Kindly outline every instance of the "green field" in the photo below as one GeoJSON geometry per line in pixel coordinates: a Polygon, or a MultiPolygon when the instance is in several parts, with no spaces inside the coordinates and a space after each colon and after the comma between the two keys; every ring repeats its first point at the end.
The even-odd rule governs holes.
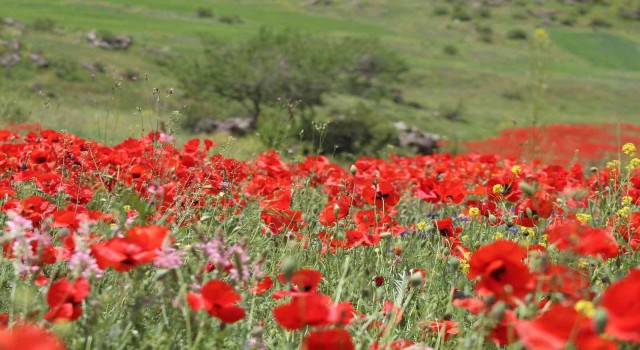
{"type": "MultiPolygon", "coordinates": [[[[14,18],[29,25],[42,18],[54,19],[57,29],[51,33],[27,29],[21,36],[23,63],[10,69],[0,69],[0,110],[5,121],[33,121],[107,142],[113,142],[156,128],[158,120],[168,121],[170,113],[185,104],[181,88],[173,70],[168,62],[190,62],[201,53],[200,37],[214,36],[229,41],[247,37],[263,27],[291,28],[322,36],[360,35],[380,37],[383,42],[401,53],[411,67],[402,86],[404,99],[422,105],[420,110],[384,100],[372,101],[346,96],[329,96],[318,116],[334,108],[348,108],[360,103],[367,104],[388,121],[402,120],[428,131],[441,134],[455,141],[491,136],[507,126],[531,124],[533,106],[537,104],[541,123],[640,122],[640,20],[624,20],[617,15],[622,7],[634,2],[612,0],[609,5],[567,5],[554,0],[506,2],[502,5],[480,7],[474,1],[464,6],[470,21],[454,20],[455,1],[372,0],[366,1],[335,1],[329,5],[313,5],[311,1],[277,0],[191,1],[153,0],[51,0],[43,1],[3,0],[0,16],[14,18]],[[536,57],[528,40],[510,40],[507,35],[518,28],[530,37],[545,21],[539,13],[553,13],[554,20],[546,23],[552,44],[542,53],[545,91],[539,98],[532,97],[536,57]],[[108,51],[88,46],[84,36],[93,29],[132,36],[135,44],[127,51],[108,51]],[[68,76],[56,69],[35,69],[27,63],[30,52],[39,52],[52,62],[66,62],[73,68],[68,76]],[[105,66],[105,72],[92,79],[89,71],[77,66],[97,62],[105,66]],[[480,40],[480,27],[491,27],[491,43],[480,40]],[[225,16],[237,16],[242,23],[229,25],[217,19],[225,16]],[[215,18],[198,18],[197,8],[209,8],[215,18]],[[459,118],[446,119],[443,112],[460,107],[459,118]],[[604,19],[611,27],[592,27],[593,19],[604,19]],[[455,46],[458,54],[452,55],[443,52],[446,45],[455,46]],[[171,53],[160,61],[154,53],[162,50],[171,53]],[[175,87],[176,93],[170,96],[165,91],[175,87]],[[135,83],[126,75],[136,75],[135,83]]],[[[249,152],[260,149],[255,139],[237,141],[249,152]]],[[[0,33],[3,38],[11,37],[13,29],[4,27],[0,33]]],[[[185,130],[180,137],[190,137],[185,130]]]]}

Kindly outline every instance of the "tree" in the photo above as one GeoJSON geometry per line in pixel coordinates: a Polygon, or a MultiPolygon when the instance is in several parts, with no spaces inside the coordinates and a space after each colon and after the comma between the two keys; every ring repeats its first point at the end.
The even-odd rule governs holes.
{"type": "Polygon", "coordinates": [[[382,96],[407,68],[404,62],[392,51],[382,47],[378,39],[346,38],[339,41],[333,41],[288,30],[277,31],[262,29],[255,35],[242,42],[226,43],[213,39],[204,41],[204,57],[181,76],[182,83],[194,98],[205,100],[214,95],[240,103],[249,112],[255,126],[264,106],[280,104],[284,101],[301,101],[299,108],[303,110],[322,104],[322,96],[328,93],[339,92],[364,96],[382,96]]]}

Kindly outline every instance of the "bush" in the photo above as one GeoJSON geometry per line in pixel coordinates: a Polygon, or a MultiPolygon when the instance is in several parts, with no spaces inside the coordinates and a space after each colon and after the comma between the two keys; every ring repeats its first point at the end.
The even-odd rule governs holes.
{"type": "Polygon", "coordinates": [[[595,17],[597,18],[593,18],[590,22],[590,26],[594,28],[610,28],[614,25],[612,23],[603,18],[595,17]]]}
{"type": "Polygon", "coordinates": [[[476,13],[478,18],[490,18],[491,16],[491,12],[489,8],[485,7],[480,7],[477,11],[476,13]]]}
{"type": "Polygon", "coordinates": [[[560,21],[561,24],[565,26],[571,27],[575,26],[577,22],[575,18],[569,17],[570,18],[565,18],[560,21]]]}
{"type": "Polygon", "coordinates": [[[452,14],[452,18],[453,20],[466,21],[470,21],[472,18],[468,11],[466,7],[462,5],[457,5],[454,9],[452,14]]]}
{"type": "Polygon", "coordinates": [[[50,18],[37,18],[33,23],[33,29],[37,31],[44,32],[52,32],[54,31],[56,27],[56,21],[50,18]]]}
{"type": "Polygon", "coordinates": [[[79,70],[79,66],[77,62],[71,59],[67,58],[63,58],[53,63],[53,66],[55,74],[58,78],[69,81],[76,81],[81,80],[81,75],[79,70]]]}
{"type": "Polygon", "coordinates": [[[443,49],[443,53],[450,56],[454,56],[458,54],[458,50],[459,51],[457,47],[451,44],[446,44],[443,49]]]}
{"type": "Polygon", "coordinates": [[[433,13],[436,16],[445,16],[449,14],[449,11],[448,7],[444,6],[436,6],[438,7],[434,8],[433,13]]]}
{"type": "Polygon", "coordinates": [[[484,42],[489,43],[493,42],[493,30],[491,26],[487,25],[477,25],[475,29],[476,29],[476,31],[479,35],[480,40],[484,42]]]}
{"type": "Polygon", "coordinates": [[[224,43],[214,40],[205,43],[205,57],[180,74],[183,85],[192,97],[205,102],[216,96],[229,101],[235,101],[245,107],[256,124],[264,106],[279,106],[282,100],[302,101],[298,108],[303,112],[321,104],[323,95],[338,92],[353,95],[379,98],[388,96],[394,88],[394,84],[407,69],[406,65],[396,52],[385,47],[376,39],[344,38],[339,41],[329,41],[323,38],[287,31],[276,32],[262,29],[258,34],[243,42],[224,43]]]}
{"type": "Polygon", "coordinates": [[[529,37],[526,31],[522,29],[513,29],[507,32],[507,38],[513,40],[525,40],[529,37]]]}
{"type": "Polygon", "coordinates": [[[327,127],[322,146],[324,153],[336,153],[359,154],[376,154],[390,144],[398,144],[398,139],[397,132],[389,122],[361,108],[336,118],[330,121],[327,127]]]}
{"type": "Polygon", "coordinates": [[[210,9],[209,8],[199,7],[197,10],[197,16],[200,18],[213,18],[214,16],[213,11],[210,9]]]}
{"type": "Polygon", "coordinates": [[[220,22],[226,24],[233,25],[237,24],[241,24],[244,22],[239,16],[235,15],[223,15],[217,20],[220,22]]]}

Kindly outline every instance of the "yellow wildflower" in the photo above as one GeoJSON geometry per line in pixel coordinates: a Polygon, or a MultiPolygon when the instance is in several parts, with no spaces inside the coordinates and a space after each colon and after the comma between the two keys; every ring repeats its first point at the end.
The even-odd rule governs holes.
{"type": "Polygon", "coordinates": [[[622,146],[622,152],[627,155],[631,156],[635,155],[636,150],[636,146],[632,143],[627,143],[622,146]]]}
{"type": "Polygon", "coordinates": [[[497,184],[492,187],[493,193],[500,194],[504,193],[504,186],[501,184],[497,184]]]}
{"type": "Polygon", "coordinates": [[[128,212],[129,211],[131,210],[131,206],[129,205],[125,205],[124,204],[123,209],[128,212]]]}
{"type": "Polygon", "coordinates": [[[549,37],[547,31],[543,28],[539,28],[535,30],[534,35],[535,40],[541,42],[545,43],[545,42],[549,41],[549,37]]]}
{"type": "Polygon", "coordinates": [[[578,260],[578,267],[583,268],[585,268],[589,266],[589,261],[583,258],[582,258],[578,260]]]}
{"type": "Polygon", "coordinates": [[[459,264],[459,267],[462,272],[466,274],[469,272],[470,268],[470,264],[465,260],[461,260],[459,264]]]}
{"type": "Polygon", "coordinates": [[[464,236],[460,236],[462,237],[460,238],[462,242],[468,242],[469,240],[469,236],[467,235],[462,235],[464,236]]]}
{"type": "Polygon", "coordinates": [[[419,232],[423,232],[426,231],[427,223],[423,221],[422,221],[418,223],[417,224],[416,226],[419,232]]]}
{"type": "Polygon", "coordinates": [[[630,207],[629,206],[625,206],[617,211],[617,215],[621,217],[622,218],[626,219],[630,217],[632,212],[630,207]]]}
{"type": "Polygon", "coordinates": [[[584,224],[588,224],[591,220],[592,218],[590,214],[583,213],[579,213],[577,214],[576,215],[576,219],[584,224]]]}
{"type": "Polygon", "coordinates": [[[624,196],[622,199],[622,204],[625,206],[627,206],[631,204],[633,200],[634,199],[630,196],[624,196]]]}
{"type": "Polygon", "coordinates": [[[606,168],[609,169],[615,169],[619,168],[620,164],[620,161],[618,160],[612,160],[606,164],[606,168]]]}
{"type": "Polygon", "coordinates": [[[497,232],[494,236],[494,240],[499,240],[503,238],[504,236],[504,234],[500,232],[497,232]]]}
{"type": "Polygon", "coordinates": [[[516,176],[518,176],[520,173],[522,169],[521,168],[519,165],[515,165],[511,167],[511,172],[516,176]]]}
{"type": "Polygon", "coordinates": [[[590,301],[584,300],[579,300],[574,306],[575,310],[580,313],[588,317],[592,317],[595,313],[595,308],[594,304],[590,301]]]}
{"type": "Polygon", "coordinates": [[[478,217],[480,216],[480,212],[479,208],[475,207],[470,207],[468,213],[469,213],[469,217],[473,219],[478,217]]]}
{"type": "Polygon", "coordinates": [[[640,168],[640,159],[638,158],[633,158],[627,166],[627,169],[630,170],[634,170],[640,168]]]}

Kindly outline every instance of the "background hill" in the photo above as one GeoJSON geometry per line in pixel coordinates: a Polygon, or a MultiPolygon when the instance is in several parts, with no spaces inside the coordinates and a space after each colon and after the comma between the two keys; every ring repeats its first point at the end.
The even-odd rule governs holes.
{"type": "MultiPolygon", "coordinates": [[[[375,37],[402,57],[410,69],[398,87],[401,98],[370,99],[337,93],[324,97],[324,105],[314,113],[321,119],[345,110],[362,109],[386,121],[402,121],[453,140],[468,140],[491,136],[508,127],[530,125],[535,111],[539,123],[637,122],[640,118],[640,1],[498,1],[393,0],[329,1],[261,0],[205,1],[139,0],[134,3],[124,0],[57,0],[37,1],[3,0],[1,16],[26,23],[26,30],[6,22],[0,30],[5,45],[0,48],[0,56],[15,51],[23,60],[11,68],[0,68],[0,113],[4,122],[37,122],[110,143],[154,129],[160,120],[171,125],[202,116],[230,117],[241,116],[242,111],[226,101],[212,97],[209,103],[194,109],[178,74],[183,67],[202,57],[201,39],[215,37],[223,42],[235,42],[252,36],[262,28],[289,29],[329,39],[347,36],[375,37]],[[127,50],[107,50],[90,45],[86,38],[91,29],[104,38],[125,34],[133,39],[127,50]],[[545,28],[552,42],[540,51],[531,45],[535,28],[545,28]],[[33,53],[46,60],[46,68],[29,61],[33,53]],[[18,41],[20,48],[10,48],[11,41],[18,41]]],[[[262,147],[254,136],[237,141],[243,152],[251,153],[262,147]]],[[[188,131],[181,131],[179,138],[190,137],[188,131]]]]}

